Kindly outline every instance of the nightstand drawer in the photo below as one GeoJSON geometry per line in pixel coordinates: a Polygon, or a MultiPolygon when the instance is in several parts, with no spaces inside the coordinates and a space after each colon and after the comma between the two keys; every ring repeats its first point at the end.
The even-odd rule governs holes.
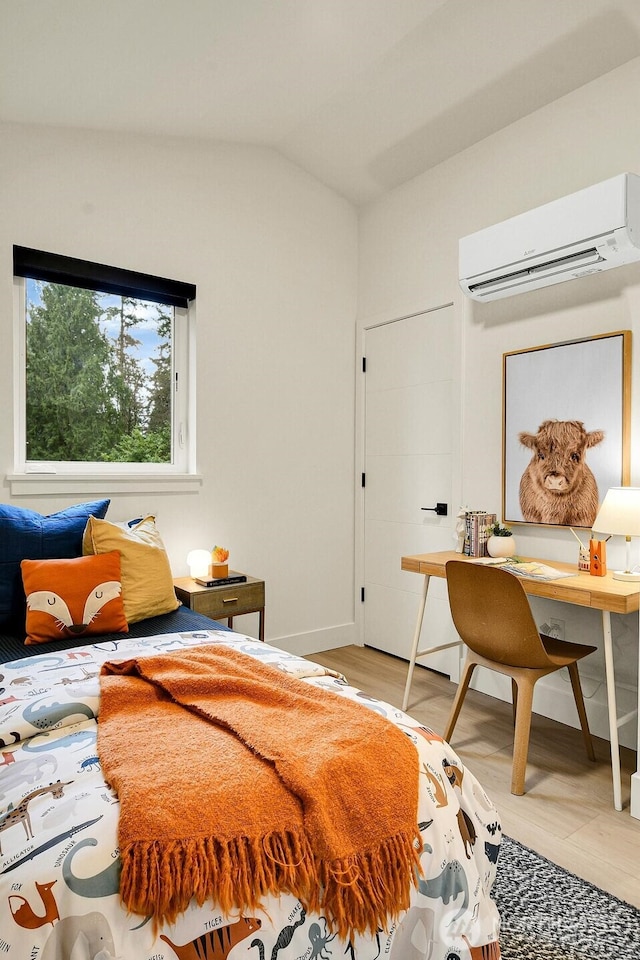
{"type": "Polygon", "coordinates": [[[191,605],[193,609],[215,619],[226,618],[259,611],[265,604],[265,597],[264,582],[259,581],[228,585],[223,587],[208,588],[206,593],[201,593],[191,597],[191,605]]]}

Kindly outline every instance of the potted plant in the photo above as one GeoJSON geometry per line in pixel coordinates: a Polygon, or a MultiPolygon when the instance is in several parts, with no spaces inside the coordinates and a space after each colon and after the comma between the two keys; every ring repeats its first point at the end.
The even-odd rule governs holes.
{"type": "Polygon", "coordinates": [[[228,577],[228,564],[229,550],[220,546],[216,545],[211,552],[210,576],[216,579],[220,579],[228,577]]]}
{"type": "Polygon", "coordinates": [[[511,530],[507,527],[495,522],[489,529],[489,536],[487,540],[487,551],[489,555],[494,558],[503,557],[510,558],[514,556],[516,551],[516,542],[511,530]]]}

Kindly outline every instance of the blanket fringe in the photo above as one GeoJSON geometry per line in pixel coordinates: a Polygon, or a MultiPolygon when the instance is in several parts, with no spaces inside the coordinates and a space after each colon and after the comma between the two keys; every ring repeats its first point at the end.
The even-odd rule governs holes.
{"type": "Polygon", "coordinates": [[[215,900],[224,914],[236,909],[258,909],[266,895],[277,895],[285,888],[304,902],[318,882],[311,849],[306,836],[287,833],[254,839],[242,837],[223,842],[215,838],[179,839],[170,842],[148,841],[135,841],[121,851],[122,868],[120,880],[120,898],[131,912],[153,917],[156,925],[166,920],[171,923],[185,910],[193,897],[199,906],[208,900],[215,900]]]}
{"type": "Polygon", "coordinates": [[[349,936],[352,932],[373,934],[380,930],[388,932],[391,926],[410,905],[411,887],[416,885],[421,872],[420,857],[423,848],[420,834],[418,830],[413,834],[400,833],[385,840],[375,849],[341,860],[321,863],[319,872],[321,888],[321,900],[319,905],[326,916],[328,924],[342,937],[349,936]]]}
{"type": "Polygon", "coordinates": [[[299,899],[307,911],[323,911],[330,928],[340,936],[385,930],[409,907],[411,887],[420,872],[419,857],[422,847],[419,831],[414,836],[401,833],[382,842],[376,849],[339,860],[323,861],[316,859],[305,833],[286,832],[255,839],[243,837],[223,842],[215,838],[182,839],[169,842],[135,841],[121,851],[122,869],[120,881],[121,899],[130,912],[152,917],[156,930],[163,921],[174,922],[194,897],[199,906],[208,901],[214,901],[223,913],[261,909],[265,896],[288,892],[299,899]]]}

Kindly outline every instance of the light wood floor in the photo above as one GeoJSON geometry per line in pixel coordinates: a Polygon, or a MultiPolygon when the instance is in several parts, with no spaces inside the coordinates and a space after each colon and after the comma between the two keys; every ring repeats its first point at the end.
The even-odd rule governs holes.
{"type": "MultiPolygon", "coordinates": [[[[476,775],[497,806],[505,833],[593,884],[640,908],[640,821],[629,815],[630,774],[635,770],[635,752],[623,749],[621,758],[623,774],[623,812],[613,809],[609,742],[594,738],[597,763],[592,763],[586,757],[580,731],[537,715],[533,719],[525,795],[517,798],[510,793],[511,757],[513,730],[510,705],[470,689],[451,741],[466,766],[476,775]]],[[[368,647],[347,646],[307,657],[344,674],[352,685],[397,707],[401,706],[407,670],[407,662],[368,647]]],[[[408,711],[414,718],[442,734],[456,688],[447,678],[418,665],[415,671],[408,711]]]]}

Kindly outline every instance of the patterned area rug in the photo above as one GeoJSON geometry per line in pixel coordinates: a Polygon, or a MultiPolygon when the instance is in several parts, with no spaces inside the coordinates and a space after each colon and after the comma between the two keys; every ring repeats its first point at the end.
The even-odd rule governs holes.
{"type": "Polygon", "coordinates": [[[494,894],[501,916],[501,942],[502,960],[640,960],[640,911],[566,871],[508,837],[503,837],[494,894]]]}

